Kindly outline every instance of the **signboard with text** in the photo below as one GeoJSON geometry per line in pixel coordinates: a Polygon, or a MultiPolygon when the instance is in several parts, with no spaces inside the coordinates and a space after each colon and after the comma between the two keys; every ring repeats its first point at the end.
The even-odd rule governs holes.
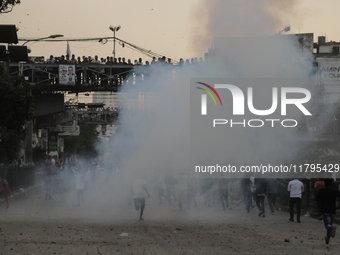
{"type": "Polygon", "coordinates": [[[340,58],[317,58],[316,60],[318,64],[318,68],[321,76],[321,80],[327,91],[328,90],[332,90],[337,89],[337,93],[338,92],[340,91],[340,58]]]}
{"type": "Polygon", "coordinates": [[[60,126],[62,131],[63,132],[58,134],[61,136],[79,136],[80,132],[80,128],[78,124],[77,126],[77,121],[73,120],[60,126]]]}

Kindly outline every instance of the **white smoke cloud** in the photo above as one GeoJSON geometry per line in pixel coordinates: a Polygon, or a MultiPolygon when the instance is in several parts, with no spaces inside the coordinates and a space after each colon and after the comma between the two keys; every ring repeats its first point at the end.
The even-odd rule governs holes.
{"type": "MultiPolygon", "coordinates": [[[[170,173],[175,175],[184,170],[191,176],[190,155],[190,79],[221,78],[249,78],[253,79],[264,78],[308,78],[312,70],[311,55],[297,47],[297,39],[282,36],[264,37],[279,31],[282,27],[282,15],[295,9],[285,1],[230,1],[201,1],[206,4],[197,23],[201,27],[196,32],[194,49],[206,52],[211,45],[211,36],[218,36],[222,39],[215,39],[215,60],[205,64],[197,63],[180,67],[176,66],[157,65],[148,67],[148,75],[142,82],[140,76],[136,77],[138,83],[122,85],[120,92],[137,101],[139,93],[144,93],[144,103],[138,102],[134,109],[121,109],[119,119],[119,127],[113,136],[109,145],[109,152],[102,148],[101,153],[107,153],[106,161],[111,162],[118,171],[114,178],[114,184],[115,196],[122,196],[128,201],[129,194],[128,190],[133,180],[141,178],[148,180],[150,191],[156,190],[158,173],[170,173]],[[239,39],[229,38],[233,36],[252,36],[247,38],[239,39]]],[[[290,154],[292,143],[286,147],[284,142],[287,137],[296,137],[296,130],[287,132],[267,128],[262,130],[236,130],[226,133],[225,138],[231,146],[226,150],[222,150],[217,140],[215,146],[206,147],[202,150],[198,149],[195,157],[205,161],[223,160],[228,163],[237,165],[241,163],[249,165],[268,161],[280,164],[290,154]]],[[[271,88],[275,86],[279,88],[287,84],[271,84],[271,87],[258,85],[254,94],[257,108],[270,106],[271,88]]],[[[307,84],[293,84],[294,87],[305,86],[307,84]]],[[[302,114],[292,114],[297,118],[302,114]]],[[[232,102],[230,97],[226,102],[232,102]]],[[[298,147],[299,142],[293,144],[298,147]]]]}
{"type": "Polygon", "coordinates": [[[200,0],[192,13],[193,19],[191,32],[192,42],[192,47],[199,54],[211,46],[214,37],[243,37],[266,36],[276,34],[294,19],[297,24],[303,21],[299,18],[302,11],[299,0],[291,0],[285,1],[273,0],[253,0],[249,1],[245,0],[200,0]]]}

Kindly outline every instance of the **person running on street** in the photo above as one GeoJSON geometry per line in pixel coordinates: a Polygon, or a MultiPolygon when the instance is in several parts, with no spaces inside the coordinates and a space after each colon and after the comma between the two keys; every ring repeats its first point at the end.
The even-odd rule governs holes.
{"type": "Polygon", "coordinates": [[[134,201],[135,208],[137,211],[140,210],[140,216],[139,220],[141,221],[145,220],[143,218],[143,214],[145,206],[145,192],[149,198],[150,196],[150,195],[147,189],[146,184],[147,184],[145,180],[139,179],[135,181],[134,182],[132,188],[133,197],[134,201]]]}
{"type": "Polygon", "coordinates": [[[340,200],[340,195],[339,190],[332,189],[332,179],[325,179],[324,181],[325,187],[320,189],[317,193],[316,196],[316,201],[320,201],[320,210],[322,214],[325,227],[327,231],[327,236],[326,234],[325,240],[326,244],[329,244],[330,237],[335,238],[336,226],[333,226],[334,219],[336,212],[336,199],[339,198],[340,200]]]}
{"type": "Polygon", "coordinates": [[[256,204],[260,212],[259,212],[258,216],[261,217],[265,217],[265,209],[264,205],[266,190],[267,188],[266,179],[262,178],[255,178],[255,190],[256,200],[256,204]]]}
{"type": "Polygon", "coordinates": [[[276,202],[277,195],[278,193],[278,182],[276,178],[269,178],[266,180],[267,184],[267,195],[269,207],[271,211],[271,214],[275,214],[276,202]]]}
{"type": "Polygon", "coordinates": [[[290,203],[289,201],[290,216],[289,220],[292,221],[294,221],[294,206],[296,203],[297,217],[297,222],[300,223],[301,223],[300,219],[301,203],[302,198],[302,194],[304,191],[304,187],[302,182],[297,179],[292,179],[288,184],[288,191],[290,194],[290,203]]]}

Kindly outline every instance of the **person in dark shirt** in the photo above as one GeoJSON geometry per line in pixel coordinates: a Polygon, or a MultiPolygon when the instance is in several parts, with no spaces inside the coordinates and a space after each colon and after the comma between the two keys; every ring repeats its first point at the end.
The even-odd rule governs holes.
{"type": "Polygon", "coordinates": [[[278,192],[278,182],[276,178],[270,178],[266,180],[267,184],[267,196],[268,202],[271,212],[271,214],[275,214],[276,199],[278,192]]]}
{"type": "MultiPolygon", "coordinates": [[[[314,196],[316,197],[317,194],[320,189],[325,187],[325,185],[323,179],[319,179],[321,180],[316,181],[314,185],[314,196]]],[[[317,203],[318,211],[320,215],[319,219],[320,221],[323,220],[323,217],[320,210],[320,201],[317,201],[317,203]]]]}
{"type": "Polygon", "coordinates": [[[323,216],[323,220],[325,227],[327,231],[327,235],[325,239],[326,244],[328,244],[331,237],[335,238],[336,226],[333,226],[333,223],[336,212],[336,199],[339,198],[340,200],[340,195],[338,190],[332,189],[332,179],[326,179],[324,180],[325,186],[325,188],[321,188],[316,195],[316,201],[320,201],[320,210],[323,216]]]}
{"type": "Polygon", "coordinates": [[[255,184],[256,204],[260,212],[259,212],[258,216],[261,217],[265,217],[265,210],[264,203],[267,186],[266,183],[266,179],[262,178],[255,178],[255,184]]]}

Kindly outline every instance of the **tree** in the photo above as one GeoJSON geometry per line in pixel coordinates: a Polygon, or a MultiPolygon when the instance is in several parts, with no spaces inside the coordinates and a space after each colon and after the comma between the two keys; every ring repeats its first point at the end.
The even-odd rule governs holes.
{"type": "Polygon", "coordinates": [[[24,81],[24,77],[20,76],[10,77],[7,71],[6,65],[0,62],[0,103],[1,107],[0,116],[0,163],[10,163],[17,159],[20,148],[20,144],[26,134],[24,128],[26,121],[29,121],[33,111],[33,98],[30,85],[24,81]]]}
{"type": "Polygon", "coordinates": [[[22,2],[19,0],[0,0],[0,14],[3,13],[7,13],[11,12],[13,8],[16,4],[20,4],[22,2]]]}

